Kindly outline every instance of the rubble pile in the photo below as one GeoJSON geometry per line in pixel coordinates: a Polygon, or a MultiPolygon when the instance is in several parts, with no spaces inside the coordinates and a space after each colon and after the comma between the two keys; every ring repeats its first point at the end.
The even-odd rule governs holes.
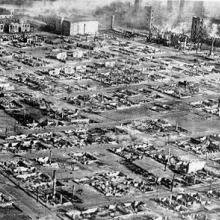
{"type": "Polygon", "coordinates": [[[149,120],[149,119],[147,120],[143,120],[130,122],[123,124],[129,129],[134,129],[139,131],[145,133],[156,135],[161,134],[162,136],[166,136],[169,134],[181,133],[183,134],[188,132],[184,129],[178,126],[175,126],[171,124],[167,121],[159,119],[153,120],[149,120]]]}
{"type": "Polygon", "coordinates": [[[194,153],[200,155],[205,155],[209,154],[218,153],[220,149],[219,148],[220,142],[219,135],[210,135],[212,136],[207,136],[196,138],[191,138],[190,140],[179,142],[178,141],[177,146],[186,150],[194,153]]]}
{"type": "Polygon", "coordinates": [[[183,194],[171,195],[170,198],[159,198],[154,200],[160,205],[166,208],[177,211],[181,213],[189,211],[189,210],[194,204],[198,204],[201,205],[206,203],[206,200],[203,199],[199,193],[181,193],[183,194]]]}

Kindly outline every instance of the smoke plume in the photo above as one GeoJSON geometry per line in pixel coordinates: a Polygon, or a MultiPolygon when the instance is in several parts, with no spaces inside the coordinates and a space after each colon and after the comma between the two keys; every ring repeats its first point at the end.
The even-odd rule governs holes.
{"type": "Polygon", "coordinates": [[[110,18],[113,13],[116,17],[116,25],[135,28],[146,29],[146,12],[144,9],[145,6],[152,6],[153,10],[153,24],[158,30],[190,33],[192,16],[203,16],[208,32],[214,35],[219,35],[220,25],[220,0],[185,0],[181,9],[180,4],[180,0],[173,0],[172,5],[172,10],[168,10],[167,0],[143,0],[141,8],[137,14],[133,13],[134,4],[134,0],[119,0],[121,1],[113,0],[9,0],[0,0],[0,4],[4,4],[4,6],[11,7],[24,8],[30,16],[49,15],[56,15],[64,17],[70,17],[78,15],[93,15],[98,19],[103,26],[110,25],[110,18]],[[215,18],[217,22],[214,21],[215,18]]]}

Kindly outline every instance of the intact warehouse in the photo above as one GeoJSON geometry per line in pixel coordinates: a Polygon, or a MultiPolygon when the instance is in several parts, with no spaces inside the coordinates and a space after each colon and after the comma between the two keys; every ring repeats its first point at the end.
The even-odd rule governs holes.
{"type": "Polygon", "coordinates": [[[95,35],[98,31],[98,23],[99,22],[90,20],[84,21],[76,21],[64,20],[62,26],[62,34],[65,35],[69,35],[86,34],[95,35]]]}
{"type": "Polygon", "coordinates": [[[51,31],[67,36],[80,34],[83,35],[85,34],[94,35],[98,32],[99,23],[96,20],[88,18],[82,18],[78,19],[72,18],[74,19],[67,18],[63,18],[55,16],[50,16],[48,17],[42,17],[42,19],[47,25],[47,26],[50,30],[51,31]]]}

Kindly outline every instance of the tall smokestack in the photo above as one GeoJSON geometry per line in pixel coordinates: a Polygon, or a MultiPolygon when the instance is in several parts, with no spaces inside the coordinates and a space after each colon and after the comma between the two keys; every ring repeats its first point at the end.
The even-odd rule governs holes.
{"type": "Polygon", "coordinates": [[[179,13],[183,13],[185,6],[185,0],[180,0],[179,11],[179,13]]]}
{"type": "Polygon", "coordinates": [[[128,2],[128,7],[130,10],[131,6],[131,2],[128,2]]]}
{"type": "Polygon", "coordinates": [[[167,0],[167,11],[168,13],[172,13],[173,11],[173,0],[167,0]]]}
{"type": "Polygon", "coordinates": [[[142,0],[135,0],[134,7],[134,12],[137,13],[139,13],[137,12],[141,9],[142,1],[142,0]]]}
{"type": "Polygon", "coordinates": [[[193,15],[196,16],[204,18],[205,14],[205,12],[204,1],[202,0],[198,1],[195,1],[193,6],[193,10],[195,14],[193,15]]]}
{"type": "Polygon", "coordinates": [[[185,0],[180,0],[179,8],[178,21],[179,23],[182,19],[185,7],[185,0]]]}
{"type": "Polygon", "coordinates": [[[111,18],[111,30],[115,29],[114,28],[115,19],[115,15],[112,15],[111,18]]]}

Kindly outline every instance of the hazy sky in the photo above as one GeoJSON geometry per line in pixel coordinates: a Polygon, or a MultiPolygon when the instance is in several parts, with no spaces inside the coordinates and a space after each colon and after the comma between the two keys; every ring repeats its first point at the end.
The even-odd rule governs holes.
{"type": "MultiPolygon", "coordinates": [[[[60,11],[60,9],[66,10],[70,10],[73,9],[86,11],[95,9],[97,7],[101,7],[105,5],[109,5],[111,3],[117,1],[115,0],[58,0],[54,2],[50,2],[46,3],[46,6],[44,5],[43,0],[34,3],[34,7],[30,8],[34,15],[35,14],[39,14],[44,11],[46,10],[44,9],[51,10],[56,11],[56,10],[60,11]]],[[[210,15],[213,14],[213,16],[217,16],[220,17],[220,0],[204,0],[204,3],[205,7],[210,15]]],[[[143,7],[144,6],[148,4],[150,5],[152,4],[154,5],[157,1],[161,1],[165,6],[167,1],[168,0],[142,0],[143,7]]],[[[119,0],[122,2],[130,2],[133,4],[135,0],[119,0]]],[[[192,0],[195,1],[201,1],[199,0],[192,0]]],[[[187,0],[185,1],[189,1],[191,0],[187,0]]],[[[10,2],[10,0],[7,1],[10,2]]]]}

